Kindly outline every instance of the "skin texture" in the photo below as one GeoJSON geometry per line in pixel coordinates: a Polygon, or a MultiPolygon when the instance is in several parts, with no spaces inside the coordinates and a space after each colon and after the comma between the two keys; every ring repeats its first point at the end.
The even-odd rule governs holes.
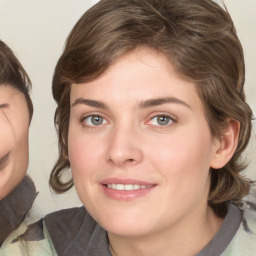
{"type": "MultiPolygon", "coordinates": [[[[202,103],[197,93],[195,84],[187,81],[179,77],[172,67],[162,55],[148,49],[139,49],[128,54],[117,60],[105,73],[95,80],[84,84],[73,84],[71,90],[71,108],[68,140],[69,156],[75,187],[82,202],[93,217],[101,226],[107,230],[111,245],[117,255],[194,255],[204,247],[216,233],[222,221],[216,216],[207,204],[210,182],[209,168],[213,166],[218,167],[226,163],[232,154],[231,149],[229,155],[222,150],[223,143],[216,139],[212,138],[204,113],[202,103]],[[112,197],[105,191],[110,191],[102,184],[113,181],[129,184],[133,181],[154,185],[141,195],[125,193],[112,197]],[[154,99],[165,99],[158,102],[154,99]],[[158,116],[165,117],[161,121],[158,116]]],[[[226,148],[235,136],[231,135],[226,148]]]]}
{"type": "Polygon", "coordinates": [[[0,158],[0,200],[2,199],[16,187],[24,177],[28,166],[28,141],[29,119],[29,114],[25,96],[20,92],[14,88],[8,85],[0,85],[0,158]]]}

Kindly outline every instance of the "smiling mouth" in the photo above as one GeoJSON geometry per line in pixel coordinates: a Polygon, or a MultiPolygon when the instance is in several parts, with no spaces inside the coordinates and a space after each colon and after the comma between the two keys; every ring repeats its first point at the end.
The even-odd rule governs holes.
{"type": "Polygon", "coordinates": [[[136,190],[145,189],[153,187],[153,185],[147,185],[131,184],[105,184],[106,187],[110,189],[118,190],[123,191],[131,191],[136,190]]]}
{"type": "Polygon", "coordinates": [[[112,178],[104,180],[101,184],[101,185],[106,196],[112,199],[120,201],[131,201],[141,197],[150,193],[157,185],[158,184],[153,183],[149,183],[142,181],[131,179],[121,179],[112,178]]]}

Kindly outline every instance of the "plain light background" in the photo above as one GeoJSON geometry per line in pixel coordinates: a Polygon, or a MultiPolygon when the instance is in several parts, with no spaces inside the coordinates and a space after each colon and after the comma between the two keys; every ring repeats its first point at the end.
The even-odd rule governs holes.
{"type": "MultiPolygon", "coordinates": [[[[50,191],[48,183],[49,175],[56,160],[58,151],[57,144],[57,138],[53,122],[54,114],[56,105],[52,98],[51,91],[51,82],[54,68],[58,59],[62,52],[66,38],[76,22],[85,11],[98,0],[0,0],[0,39],[7,43],[17,56],[28,73],[33,83],[32,96],[34,107],[34,115],[30,130],[30,160],[28,172],[36,184],[37,190],[40,192],[36,202],[39,210],[37,214],[42,216],[49,212],[64,208],[81,205],[74,189],[62,195],[56,195],[50,191]]],[[[225,0],[226,5],[232,17],[244,49],[246,65],[246,85],[245,85],[248,101],[256,115],[256,76],[255,72],[256,60],[256,0],[225,0]]],[[[256,126],[254,120],[254,135],[245,156],[251,162],[246,171],[246,175],[253,179],[256,179],[256,144],[255,134],[256,126]]]]}

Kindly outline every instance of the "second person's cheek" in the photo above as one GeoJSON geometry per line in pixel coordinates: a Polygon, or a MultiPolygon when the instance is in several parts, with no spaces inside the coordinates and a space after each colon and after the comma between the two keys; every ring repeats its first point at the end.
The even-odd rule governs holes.
{"type": "Polygon", "coordinates": [[[0,109],[0,157],[2,157],[8,153],[14,148],[16,139],[15,140],[15,135],[12,127],[4,111],[5,110],[0,109]]]}

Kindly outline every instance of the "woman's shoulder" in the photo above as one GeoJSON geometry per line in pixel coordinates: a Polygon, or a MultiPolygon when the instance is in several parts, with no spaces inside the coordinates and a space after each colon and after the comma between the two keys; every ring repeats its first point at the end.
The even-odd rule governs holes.
{"type": "Polygon", "coordinates": [[[81,224],[80,223],[84,221],[84,219],[90,219],[90,217],[84,207],[73,207],[75,208],[64,209],[50,213],[44,217],[44,220],[46,224],[47,227],[48,225],[50,230],[53,226],[58,225],[59,228],[65,228],[66,226],[77,227],[81,224]]]}
{"type": "Polygon", "coordinates": [[[63,247],[63,245],[71,243],[75,236],[79,233],[81,228],[84,224],[85,221],[88,230],[88,227],[97,224],[93,220],[88,214],[84,207],[78,207],[74,208],[66,209],[50,213],[44,219],[45,224],[52,240],[53,240],[54,244],[57,248],[59,247],[63,247]]]}
{"type": "Polygon", "coordinates": [[[11,256],[22,256],[26,255],[33,256],[57,256],[57,254],[52,243],[48,232],[43,219],[38,221],[27,226],[24,222],[19,225],[19,227],[12,232],[2,245],[0,249],[0,256],[10,255],[11,256]]]}
{"type": "Polygon", "coordinates": [[[88,255],[93,256],[100,255],[102,256],[109,255],[108,244],[108,240],[106,231],[97,224],[83,206],[79,208],[74,208],[57,211],[50,214],[45,217],[44,221],[50,236],[58,255],[88,255]]]}
{"type": "Polygon", "coordinates": [[[231,255],[234,256],[246,255],[247,256],[255,256],[256,254],[256,203],[253,201],[243,201],[241,205],[238,206],[241,212],[241,222],[239,227],[231,242],[225,251],[222,255],[225,256],[231,255]]]}
{"type": "Polygon", "coordinates": [[[64,248],[70,244],[79,231],[83,223],[86,221],[87,231],[90,226],[94,226],[96,224],[87,213],[85,209],[83,207],[79,208],[74,208],[57,211],[49,214],[44,218],[30,224],[26,224],[26,222],[22,222],[19,227],[12,231],[11,233],[2,245],[0,249],[0,256],[4,256],[8,255],[19,256],[27,255],[32,256],[51,256],[64,255],[62,251],[57,253],[55,249],[64,248]]]}

